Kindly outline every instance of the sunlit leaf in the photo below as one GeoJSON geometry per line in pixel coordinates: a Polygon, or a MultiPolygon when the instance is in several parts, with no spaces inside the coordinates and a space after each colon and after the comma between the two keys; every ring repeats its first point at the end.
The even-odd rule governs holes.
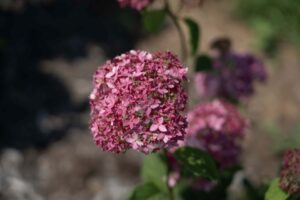
{"type": "Polygon", "coordinates": [[[277,178],[272,181],[268,190],[266,193],[265,198],[265,200],[284,200],[288,199],[289,195],[280,189],[279,184],[279,179],[277,178]]]}
{"type": "Polygon", "coordinates": [[[166,181],[167,173],[167,169],[166,162],[165,162],[160,154],[153,154],[146,156],[143,163],[142,172],[143,181],[153,183],[156,187],[162,191],[167,192],[166,181]]]}

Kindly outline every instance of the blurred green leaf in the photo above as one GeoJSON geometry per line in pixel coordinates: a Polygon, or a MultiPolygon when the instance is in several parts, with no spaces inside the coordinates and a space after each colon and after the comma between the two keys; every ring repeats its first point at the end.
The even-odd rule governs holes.
{"type": "Polygon", "coordinates": [[[284,200],[288,199],[288,197],[289,195],[280,189],[279,184],[279,179],[277,178],[278,179],[274,179],[271,183],[269,189],[267,191],[265,196],[265,200],[284,200]]]}
{"type": "MultiPolygon", "coordinates": [[[[157,194],[146,200],[164,200],[168,199],[168,198],[167,194],[161,193],[159,194],[157,194]]],[[[141,200],[143,200],[142,198],[141,200]]]]}
{"type": "Polygon", "coordinates": [[[211,58],[209,56],[205,55],[201,55],[199,56],[198,56],[196,60],[195,71],[198,72],[209,71],[213,70],[213,62],[211,58]]]}
{"type": "Polygon", "coordinates": [[[128,200],[165,200],[166,198],[165,194],[162,194],[161,192],[154,184],[150,183],[147,183],[140,185],[135,188],[130,197],[128,200]]]}
{"type": "Polygon", "coordinates": [[[142,13],[143,17],[143,21],[144,29],[149,32],[157,32],[162,26],[164,22],[166,15],[166,11],[163,9],[159,10],[146,10],[142,13]]]}
{"type": "Polygon", "coordinates": [[[254,28],[256,35],[256,45],[258,48],[263,50],[268,55],[272,57],[272,56],[276,55],[276,54],[278,50],[278,45],[279,41],[278,40],[277,31],[275,30],[270,22],[260,19],[253,19],[253,21],[251,23],[254,28]]]}
{"type": "Polygon", "coordinates": [[[242,181],[245,191],[243,195],[244,199],[251,200],[263,200],[265,196],[265,194],[268,188],[267,185],[263,184],[264,185],[256,185],[252,183],[249,179],[245,178],[242,181]]]}
{"type": "Polygon", "coordinates": [[[262,44],[271,43],[266,46],[267,50],[274,50],[270,48],[273,46],[277,46],[276,42],[285,41],[289,41],[296,45],[300,45],[300,22],[299,24],[300,18],[300,0],[290,0],[286,1],[282,0],[236,0],[235,13],[244,20],[251,25],[257,31],[263,35],[259,36],[258,34],[258,39],[266,39],[266,41],[261,41],[262,44]]]}
{"type": "Polygon", "coordinates": [[[280,154],[286,151],[286,150],[296,148],[300,146],[300,134],[299,136],[300,129],[300,125],[294,126],[296,127],[292,127],[288,128],[291,130],[287,130],[283,131],[276,123],[269,122],[261,125],[261,131],[265,133],[269,136],[272,141],[273,145],[272,146],[272,151],[277,154],[280,154]]]}
{"type": "Polygon", "coordinates": [[[184,21],[188,27],[189,31],[190,39],[191,51],[194,56],[197,52],[199,44],[200,33],[200,29],[197,23],[193,20],[189,18],[185,18],[184,21]]]}
{"type": "Polygon", "coordinates": [[[214,160],[205,152],[201,150],[190,147],[184,147],[177,150],[176,149],[175,155],[174,153],[175,158],[179,161],[184,169],[192,173],[193,176],[202,177],[204,177],[213,180],[218,178],[219,177],[219,173],[215,164],[214,160]]]}
{"type": "Polygon", "coordinates": [[[161,155],[159,154],[153,154],[146,156],[143,163],[142,172],[143,181],[153,183],[158,189],[164,192],[167,192],[166,180],[167,178],[167,166],[165,161],[161,155]]]}

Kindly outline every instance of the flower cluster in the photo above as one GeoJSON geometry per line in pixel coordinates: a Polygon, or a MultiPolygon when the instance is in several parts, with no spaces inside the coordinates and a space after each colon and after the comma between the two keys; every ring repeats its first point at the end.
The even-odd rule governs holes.
{"type": "Polygon", "coordinates": [[[237,164],[239,155],[241,150],[241,146],[240,141],[244,136],[246,125],[246,121],[241,117],[239,113],[234,106],[230,104],[223,101],[216,100],[211,103],[202,104],[197,107],[188,113],[188,118],[189,126],[187,130],[187,134],[185,142],[187,146],[190,146],[201,149],[208,152],[217,162],[221,169],[231,167],[237,164]]]}
{"type": "Polygon", "coordinates": [[[280,185],[281,189],[290,194],[300,193],[300,149],[293,149],[295,150],[291,150],[287,151],[284,157],[284,161],[280,176],[280,185]]]}
{"type": "Polygon", "coordinates": [[[94,75],[93,82],[94,87],[90,96],[91,114],[91,119],[90,128],[96,144],[106,151],[120,153],[132,148],[145,153],[149,153],[164,148],[169,148],[175,146],[184,140],[187,124],[185,115],[183,113],[186,105],[187,97],[183,87],[183,83],[186,79],[187,68],[180,63],[176,56],[169,52],[165,52],[152,54],[142,51],[131,51],[106,62],[103,66],[99,67],[94,75]]]}
{"type": "Polygon", "coordinates": [[[207,73],[202,72],[196,74],[195,79],[196,88],[199,95],[212,97],[214,96],[221,97],[232,100],[237,100],[242,98],[246,98],[252,95],[254,91],[254,82],[258,81],[262,82],[266,80],[267,76],[266,72],[265,67],[261,61],[253,56],[248,54],[245,55],[229,52],[225,54],[221,54],[213,60],[213,69],[212,73],[207,72],[207,73]]]}
{"type": "Polygon", "coordinates": [[[130,7],[139,11],[143,10],[145,8],[151,4],[153,0],[118,0],[119,4],[123,7],[130,7]]]}

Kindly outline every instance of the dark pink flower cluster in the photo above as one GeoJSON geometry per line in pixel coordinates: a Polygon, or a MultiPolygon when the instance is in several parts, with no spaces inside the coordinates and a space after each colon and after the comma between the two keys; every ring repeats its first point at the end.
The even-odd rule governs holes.
{"type": "Polygon", "coordinates": [[[143,51],[131,51],[106,62],[103,66],[99,67],[94,75],[93,82],[94,88],[90,96],[91,114],[91,120],[90,127],[96,144],[106,151],[120,153],[132,148],[145,153],[149,153],[160,149],[173,147],[184,140],[187,125],[186,118],[183,113],[188,99],[183,87],[183,83],[186,78],[187,67],[183,66],[175,55],[169,52],[151,54],[143,51]]]}
{"type": "Polygon", "coordinates": [[[280,185],[281,189],[290,194],[296,194],[296,193],[300,194],[300,149],[293,149],[295,150],[290,150],[285,153],[284,158],[283,168],[282,168],[280,176],[280,185]]]}
{"type": "Polygon", "coordinates": [[[153,0],[118,0],[119,4],[123,7],[130,7],[139,11],[142,10],[151,4],[153,0]]]}
{"type": "Polygon", "coordinates": [[[213,70],[210,74],[210,72],[197,73],[195,77],[195,81],[197,92],[202,96],[214,97],[215,96],[233,100],[237,100],[251,96],[254,92],[254,82],[258,81],[262,82],[266,80],[267,76],[266,70],[261,60],[258,59],[251,55],[247,54],[246,55],[229,52],[225,54],[220,54],[219,57],[215,58],[213,62],[213,70]]]}
{"type": "Polygon", "coordinates": [[[216,100],[211,103],[202,104],[192,110],[188,114],[188,121],[189,125],[185,142],[187,146],[190,146],[201,149],[208,152],[217,162],[220,168],[224,168],[231,167],[237,164],[239,156],[241,150],[241,146],[240,142],[244,135],[246,126],[246,122],[240,115],[237,109],[232,105],[223,101],[216,100]]]}

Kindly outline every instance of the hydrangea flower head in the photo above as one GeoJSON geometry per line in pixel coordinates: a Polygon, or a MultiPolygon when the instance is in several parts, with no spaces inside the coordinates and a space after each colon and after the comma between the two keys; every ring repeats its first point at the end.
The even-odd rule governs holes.
{"type": "Polygon", "coordinates": [[[123,7],[130,7],[139,11],[143,10],[145,8],[151,4],[153,0],[118,0],[119,4],[123,7]]]}
{"type": "Polygon", "coordinates": [[[258,59],[252,55],[248,54],[239,54],[231,52],[224,53],[226,54],[221,54],[213,60],[213,72],[215,73],[203,72],[198,73],[195,77],[195,82],[197,91],[200,96],[207,96],[211,97],[214,96],[237,100],[249,97],[254,93],[254,85],[255,81],[265,82],[267,75],[264,64],[258,59]]]}
{"type": "Polygon", "coordinates": [[[221,100],[216,100],[210,103],[202,104],[198,106],[188,113],[188,118],[189,126],[187,130],[186,145],[201,149],[208,152],[217,162],[220,167],[223,168],[231,167],[238,163],[238,160],[241,149],[240,141],[244,136],[246,125],[246,121],[241,117],[239,113],[234,106],[221,100]]]}
{"type": "Polygon", "coordinates": [[[293,149],[295,150],[290,150],[285,153],[284,158],[283,168],[282,168],[280,176],[280,185],[281,189],[290,194],[296,194],[296,193],[300,194],[300,149],[293,149]]]}
{"type": "Polygon", "coordinates": [[[185,115],[183,113],[186,105],[187,97],[183,87],[183,83],[186,79],[186,75],[187,69],[179,61],[175,55],[170,52],[160,52],[152,54],[142,51],[131,51],[106,62],[103,66],[99,67],[94,75],[93,82],[94,87],[90,96],[91,114],[91,119],[90,128],[96,144],[106,151],[120,153],[132,148],[145,153],[149,153],[164,148],[170,148],[175,146],[184,140],[187,124],[185,115]]]}

